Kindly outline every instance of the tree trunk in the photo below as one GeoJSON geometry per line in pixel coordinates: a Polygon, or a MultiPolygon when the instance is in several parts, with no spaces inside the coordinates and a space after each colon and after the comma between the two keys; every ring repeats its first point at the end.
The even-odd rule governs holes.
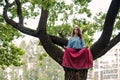
{"type": "Polygon", "coordinates": [[[75,70],[71,69],[64,69],[65,73],[65,79],[63,80],[86,80],[87,78],[88,69],[75,70]]]}

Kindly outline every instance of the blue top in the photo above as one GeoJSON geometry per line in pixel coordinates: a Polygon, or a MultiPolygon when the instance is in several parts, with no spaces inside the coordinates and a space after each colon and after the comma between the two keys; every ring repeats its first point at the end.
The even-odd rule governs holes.
{"type": "Polygon", "coordinates": [[[83,39],[81,39],[77,36],[73,37],[71,37],[68,42],[67,47],[67,48],[71,48],[80,49],[85,47],[85,43],[83,39]]]}

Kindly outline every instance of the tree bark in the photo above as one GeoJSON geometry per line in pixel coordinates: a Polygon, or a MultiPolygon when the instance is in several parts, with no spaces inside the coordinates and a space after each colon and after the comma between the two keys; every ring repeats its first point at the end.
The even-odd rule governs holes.
{"type": "Polygon", "coordinates": [[[63,51],[53,43],[46,31],[46,26],[48,15],[48,11],[43,9],[42,7],[41,14],[39,24],[37,30],[37,34],[40,36],[38,36],[43,46],[46,51],[55,61],[61,65],[62,61],[63,53],[63,51]]]}
{"type": "Polygon", "coordinates": [[[75,70],[66,68],[65,71],[65,80],[86,80],[87,78],[88,69],[75,70]]]}

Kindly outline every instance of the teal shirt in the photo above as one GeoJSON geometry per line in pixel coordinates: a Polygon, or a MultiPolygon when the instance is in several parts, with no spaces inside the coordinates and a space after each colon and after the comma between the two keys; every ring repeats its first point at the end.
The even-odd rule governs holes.
{"type": "Polygon", "coordinates": [[[77,36],[73,37],[71,37],[68,42],[67,47],[67,48],[71,48],[80,49],[85,47],[85,43],[83,39],[81,39],[77,36]]]}

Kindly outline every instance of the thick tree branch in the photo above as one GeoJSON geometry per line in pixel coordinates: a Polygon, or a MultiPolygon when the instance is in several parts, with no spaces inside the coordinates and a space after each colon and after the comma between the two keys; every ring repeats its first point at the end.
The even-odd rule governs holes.
{"type": "Polygon", "coordinates": [[[43,9],[42,7],[41,11],[41,15],[39,23],[37,30],[38,34],[39,33],[43,32],[46,33],[46,27],[48,16],[48,11],[43,9]]]}
{"type": "Polygon", "coordinates": [[[61,49],[54,45],[54,44],[46,32],[46,27],[48,16],[48,11],[43,9],[42,7],[41,14],[41,15],[39,23],[37,30],[39,32],[37,32],[39,36],[39,38],[43,46],[46,51],[54,60],[60,64],[62,63],[62,61],[63,51],[61,49]]]}
{"type": "Polygon", "coordinates": [[[110,6],[105,20],[104,27],[102,34],[98,41],[95,43],[94,44],[93,46],[92,44],[91,50],[93,55],[93,59],[94,58],[100,54],[103,49],[107,47],[107,46],[110,41],[110,40],[112,33],[115,20],[116,17],[118,13],[120,5],[120,0],[112,0],[111,5],[110,6]]]}
{"type": "Polygon", "coordinates": [[[15,28],[24,33],[35,37],[38,37],[36,31],[32,29],[25,27],[22,25],[20,25],[11,19],[10,20],[7,14],[8,8],[12,6],[11,5],[6,3],[6,5],[4,7],[3,12],[3,16],[6,22],[15,28]]]}
{"type": "Polygon", "coordinates": [[[112,39],[106,48],[99,53],[100,54],[93,59],[97,59],[97,58],[102,56],[103,55],[114,46],[119,42],[120,42],[120,32],[116,37],[112,39]]]}
{"type": "Polygon", "coordinates": [[[65,45],[66,46],[68,42],[68,40],[64,38],[51,35],[49,35],[49,36],[54,44],[56,44],[62,47],[65,45]]]}
{"type": "MultiPolygon", "coordinates": [[[[8,15],[7,15],[7,11],[8,9],[11,5],[8,4],[4,7],[3,16],[6,22],[23,33],[28,34],[28,35],[34,36],[34,37],[38,37],[37,32],[34,30],[27,28],[21,25],[17,24],[15,21],[12,20],[12,19],[9,19],[8,15]]],[[[54,43],[62,47],[63,45],[67,45],[67,42],[68,40],[65,39],[64,38],[61,38],[56,36],[53,36],[53,35],[49,35],[50,37],[51,38],[53,43],[54,43]]],[[[12,4],[13,5],[13,4],[12,4]]]]}
{"type": "MultiPolygon", "coordinates": [[[[14,21],[11,19],[10,20],[7,14],[7,12],[8,8],[12,6],[14,4],[6,4],[4,8],[3,15],[4,18],[7,23],[9,24],[23,33],[36,37],[38,37],[37,32],[34,30],[30,29],[18,24],[14,21]]],[[[52,42],[60,46],[67,45],[67,40],[66,39],[55,36],[49,35],[52,40],[52,42]]]]}
{"type": "Polygon", "coordinates": [[[19,24],[23,25],[23,17],[22,13],[21,4],[19,0],[15,0],[17,7],[17,12],[19,19],[19,24]]]}
{"type": "Polygon", "coordinates": [[[112,2],[108,11],[105,21],[103,31],[101,36],[99,40],[101,41],[106,44],[109,43],[112,33],[115,21],[117,15],[119,10],[120,4],[120,0],[112,0],[112,2]],[[106,37],[107,37],[107,38],[106,39],[106,37]],[[106,42],[104,42],[104,41],[105,41],[106,42]]]}

